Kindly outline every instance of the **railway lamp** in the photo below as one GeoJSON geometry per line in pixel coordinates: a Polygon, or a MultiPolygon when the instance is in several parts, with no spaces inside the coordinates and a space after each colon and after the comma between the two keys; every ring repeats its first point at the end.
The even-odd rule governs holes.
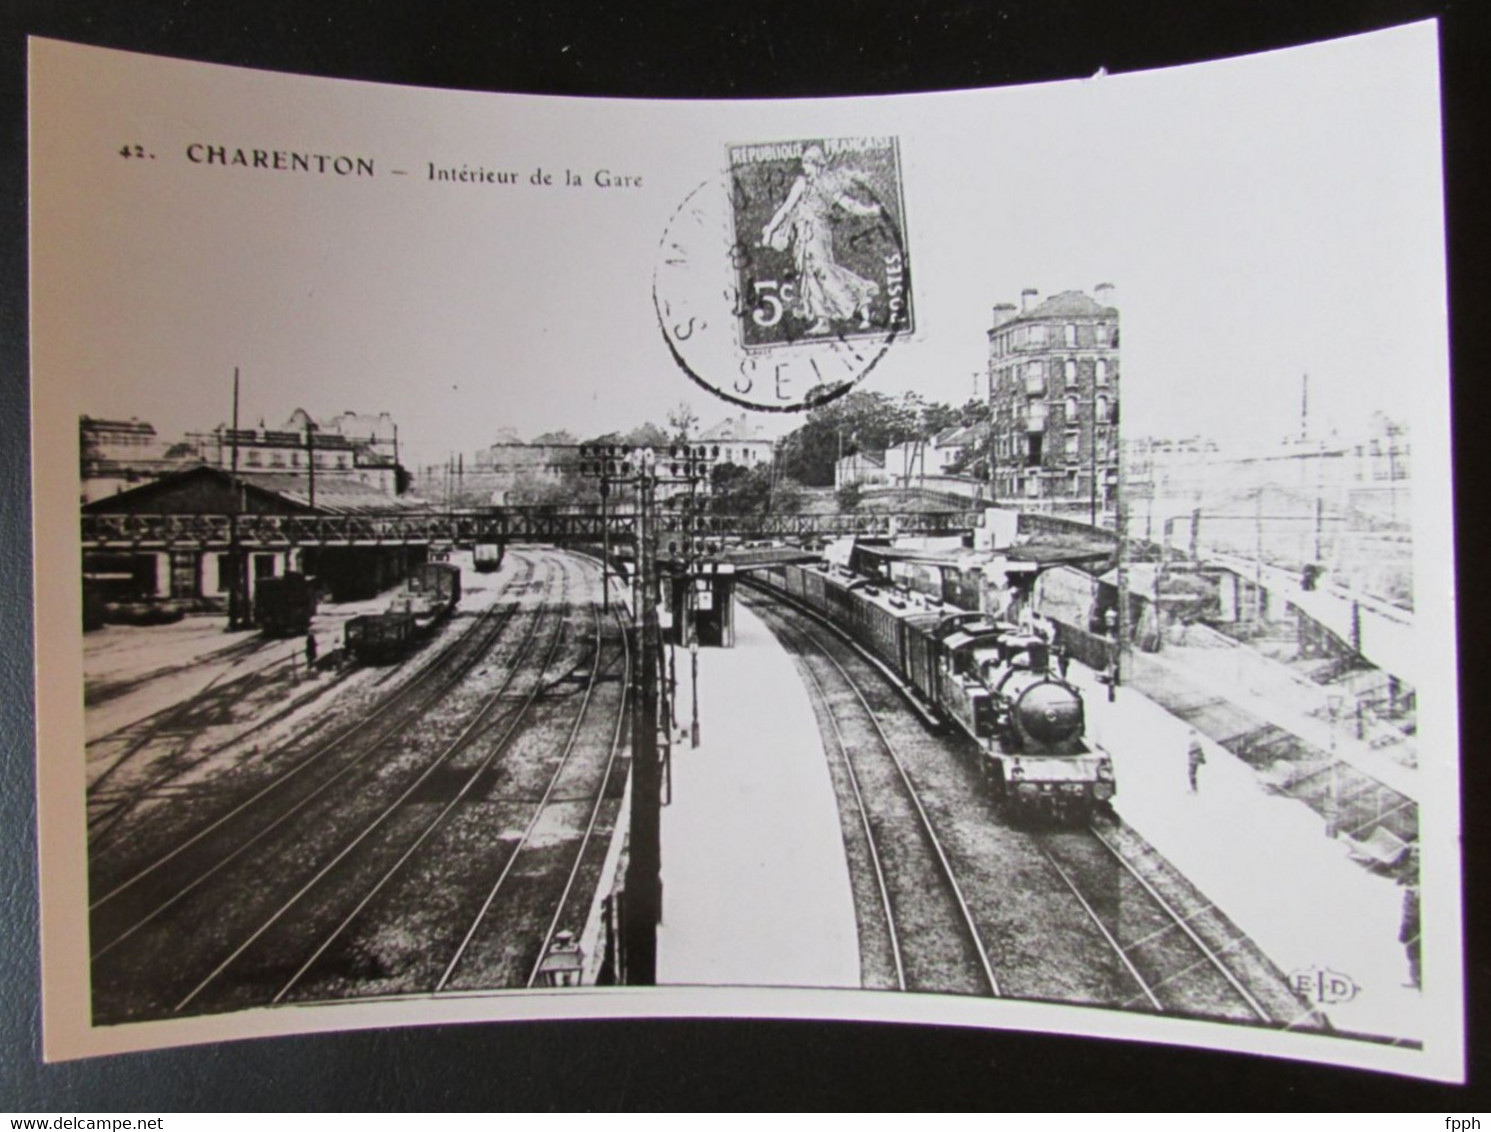
{"type": "Polygon", "coordinates": [[[558,932],[541,960],[538,973],[549,987],[574,987],[580,985],[583,965],[583,951],[571,932],[566,930],[558,932]]]}
{"type": "Polygon", "coordinates": [[[699,644],[696,632],[690,639],[689,646],[691,657],[692,708],[691,731],[691,747],[696,750],[700,744],[701,734],[699,710],[698,679],[698,666],[699,644]]]}

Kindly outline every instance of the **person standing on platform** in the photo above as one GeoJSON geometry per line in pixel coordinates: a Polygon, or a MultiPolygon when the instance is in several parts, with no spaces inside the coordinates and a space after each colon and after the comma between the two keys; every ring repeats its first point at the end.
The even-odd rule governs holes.
{"type": "Polygon", "coordinates": [[[1421,927],[1420,894],[1418,870],[1418,855],[1416,849],[1410,848],[1399,875],[1399,882],[1403,888],[1402,915],[1398,937],[1405,949],[1409,976],[1406,985],[1416,989],[1421,988],[1421,927]]]}
{"type": "Polygon", "coordinates": [[[1195,794],[1198,789],[1198,773],[1200,768],[1206,761],[1203,745],[1197,731],[1192,729],[1189,734],[1189,741],[1187,751],[1187,767],[1190,791],[1195,794]]]}

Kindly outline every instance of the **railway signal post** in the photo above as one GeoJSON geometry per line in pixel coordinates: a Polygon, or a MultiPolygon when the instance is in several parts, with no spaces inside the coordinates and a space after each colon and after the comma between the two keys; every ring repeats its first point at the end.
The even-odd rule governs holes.
{"type": "Polygon", "coordinates": [[[661,869],[660,824],[662,768],[658,738],[663,721],[659,714],[661,672],[657,564],[657,485],[664,483],[697,485],[712,459],[704,446],[675,446],[662,457],[654,450],[618,445],[588,445],[580,447],[581,474],[600,479],[603,497],[609,495],[609,484],[633,484],[637,492],[636,554],[638,595],[631,630],[640,672],[632,688],[633,718],[631,765],[632,786],[622,934],[622,962],[625,984],[656,985],[657,926],[661,918],[661,869]]]}

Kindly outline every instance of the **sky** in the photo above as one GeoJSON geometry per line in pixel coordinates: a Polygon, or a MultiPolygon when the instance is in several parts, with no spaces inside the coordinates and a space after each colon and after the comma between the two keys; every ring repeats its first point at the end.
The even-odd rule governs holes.
{"type": "MultiPolygon", "coordinates": [[[[990,308],[1033,286],[1042,296],[1114,283],[1121,316],[1124,432],[1262,443],[1298,431],[1302,375],[1309,374],[1313,427],[1358,433],[1375,411],[1408,421],[1447,411],[1438,99],[1434,26],[1425,24],[1332,43],[1163,71],[985,91],[878,98],[744,103],[595,101],[430,91],[260,73],[43,43],[33,89],[33,339],[35,378],[73,414],[147,419],[166,437],[228,421],[235,367],[241,376],[241,421],[278,426],[299,406],[316,415],[389,411],[409,462],[480,449],[509,427],[525,437],[561,428],[582,436],[657,421],[686,401],[706,426],[742,411],[706,393],[677,368],[659,330],[651,293],[663,235],[681,202],[702,185],[722,201],[727,146],[743,142],[886,135],[899,139],[917,332],[892,346],[861,388],[961,403],[984,385],[990,308]],[[376,176],[348,178],[195,164],[186,155],[193,144],[370,157],[376,176]],[[431,168],[512,173],[513,185],[431,180],[431,168]],[[640,179],[640,187],[598,188],[597,170],[640,179]],[[123,143],[154,156],[122,158],[123,143]]],[[[728,238],[691,249],[704,287],[721,273],[728,238]]],[[[792,414],[760,414],[773,435],[800,423],[792,414]]]]}

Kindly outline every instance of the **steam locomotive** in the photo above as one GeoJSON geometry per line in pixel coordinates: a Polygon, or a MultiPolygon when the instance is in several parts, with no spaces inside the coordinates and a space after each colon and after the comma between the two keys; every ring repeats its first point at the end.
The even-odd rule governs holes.
{"type": "Polygon", "coordinates": [[[1042,636],[942,602],[927,594],[886,589],[873,581],[833,567],[781,565],[757,573],[760,580],[837,625],[897,675],[932,712],[963,730],[978,745],[982,769],[994,794],[1017,814],[1081,821],[1115,797],[1116,784],[1111,757],[1087,739],[1082,693],[1065,679],[1049,642],[1042,636]]]}

